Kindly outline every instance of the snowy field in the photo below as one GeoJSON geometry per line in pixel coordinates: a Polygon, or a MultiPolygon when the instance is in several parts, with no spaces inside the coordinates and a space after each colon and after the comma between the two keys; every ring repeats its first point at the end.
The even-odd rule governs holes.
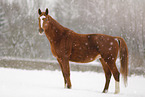
{"type": "Polygon", "coordinates": [[[145,97],[145,78],[142,76],[133,76],[129,77],[128,82],[128,87],[126,88],[124,87],[123,82],[121,79],[120,88],[121,86],[120,94],[113,94],[114,92],[114,82],[115,84],[113,77],[111,80],[110,87],[108,93],[106,94],[101,93],[104,87],[105,79],[104,74],[102,73],[88,72],[77,72],[71,71],[71,77],[72,85],[72,89],[68,89],[64,88],[63,79],[62,75],[60,71],[49,71],[43,70],[39,71],[35,70],[24,70],[12,69],[0,68],[0,97],[145,97]]]}

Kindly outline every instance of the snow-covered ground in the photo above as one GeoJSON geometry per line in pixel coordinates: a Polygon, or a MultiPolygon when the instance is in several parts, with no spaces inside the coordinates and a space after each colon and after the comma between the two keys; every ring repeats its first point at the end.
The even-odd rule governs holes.
{"type": "Polygon", "coordinates": [[[107,94],[103,94],[102,91],[104,87],[105,82],[105,78],[103,73],[89,72],[77,72],[71,71],[71,77],[72,85],[72,89],[68,89],[64,88],[63,79],[62,75],[60,71],[49,71],[43,70],[39,71],[35,70],[24,70],[12,69],[0,68],[0,97],[105,97],[145,97],[145,78],[142,76],[133,76],[129,77],[128,82],[128,87],[126,88],[124,87],[122,79],[120,85],[121,90],[120,94],[113,94],[114,92],[114,82],[115,84],[113,77],[111,80],[110,86],[109,90],[107,94]]]}

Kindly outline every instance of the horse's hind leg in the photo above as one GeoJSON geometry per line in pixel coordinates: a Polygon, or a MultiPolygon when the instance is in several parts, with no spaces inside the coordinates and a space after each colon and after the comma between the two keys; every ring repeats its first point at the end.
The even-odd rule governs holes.
{"type": "Polygon", "coordinates": [[[116,66],[116,64],[117,63],[113,62],[108,63],[110,62],[106,63],[108,64],[111,71],[114,77],[115,81],[115,94],[118,94],[120,91],[119,80],[120,74],[116,66]]]}
{"type": "Polygon", "coordinates": [[[103,58],[98,59],[101,61],[103,68],[103,69],[105,73],[106,81],[105,86],[103,92],[103,93],[107,93],[108,91],[108,89],[110,81],[112,75],[110,70],[108,66],[108,63],[107,65],[103,58]]]}

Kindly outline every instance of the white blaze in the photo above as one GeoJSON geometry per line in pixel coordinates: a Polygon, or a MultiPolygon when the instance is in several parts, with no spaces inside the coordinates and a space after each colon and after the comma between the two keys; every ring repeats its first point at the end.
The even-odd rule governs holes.
{"type": "Polygon", "coordinates": [[[40,18],[41,26],[42,29],[43,27],[43,19],[46,18],[43,14],[40,18]]]}

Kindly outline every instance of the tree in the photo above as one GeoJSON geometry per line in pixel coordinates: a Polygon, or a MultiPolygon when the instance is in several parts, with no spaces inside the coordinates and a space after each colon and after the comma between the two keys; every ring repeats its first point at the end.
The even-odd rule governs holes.
{"type": "Polygon", "coordinates": [[[3,9],[1,5],[0,6],[0,47],[1,45],[0,52],[0,57],[5,55],[6,53],[6,47],[5,49],[6,45],[5,44],[7,40],[6,41],[7,34],[6,36],[8,26],[8,22],[6,18],[5,19],[5,14],[3,9]]]}

